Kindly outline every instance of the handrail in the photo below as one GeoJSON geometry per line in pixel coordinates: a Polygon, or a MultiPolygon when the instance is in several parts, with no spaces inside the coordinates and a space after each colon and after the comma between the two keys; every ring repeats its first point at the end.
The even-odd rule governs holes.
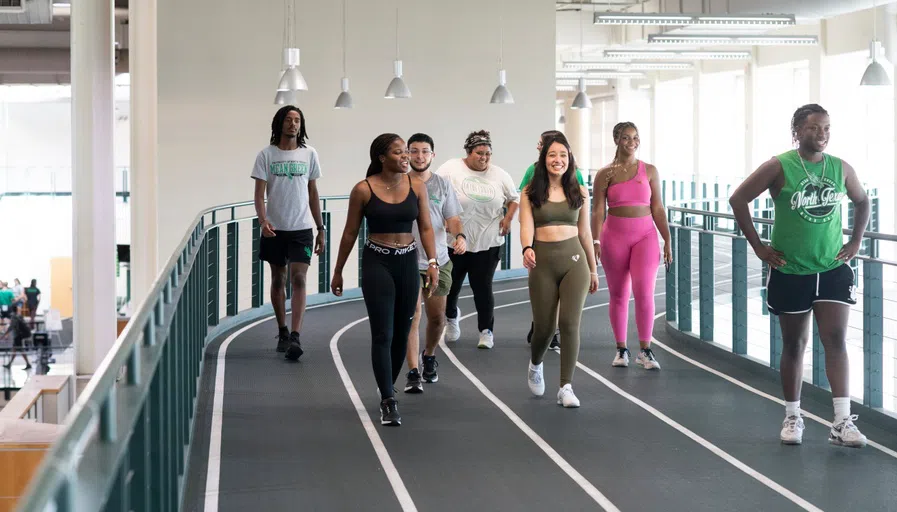
{"type": "MultiPolygon", "coordinates": [[[[667,210],[690,215],[697,215],[705,217],[712,217],[721,218],[734,221],[737,218],[732,214],[716,212],[710,212],[703,210],[690,209],[677,207],[668,207],[667,210]]],[[[864,234],[864,238],[868,238],[874,240],[880,240],[892,242],[897,242],[897,235],[870,231],[867,230],[864,234]]],[[[753,223],[761,224],[774,225],[774,219],[758,218],[752,218],[753,223]]],[[[848,228],[843,228],[843,234],[852,236],[853,230],[848,228]]]]}
{"type": "MultiPolygon", "coordinates": [[[[735,229],[717,230],[718,220],[736,221],[734,214],[672,206],[667,208],[674,261],[665,280],[666,328],[704,342],[716,343],[717,324],[715,310],[722,307],[731,307],[731,324],[718,327],[726,331],[722,345],[736,355],[748,357],[749,338],[755,341],[756,326],[750,329],[748,323],[757,321],[748,314],[750,307],[760,307],[762,316],[768,317],[769,368],[780,370],[780,359],[784,349],[777,316],[769,314],[765,303],[767,291],[763,285],[771,268],[761,261],[759,301],[749,299],[749,246],[736,222],[735,229]],[[718,304],[714,263],[715,237],[731,238],[731,302],[726,306],[718,304]],[[693,269],[694,241],[693,232],[698,232],[698,323],[693,322],[693,269]]],[[[897,235],[865,230],[860,253],[848,263],[855,277],[857,291],[861,289],[862,331],[863,404],[873,409],[885,408],[883,355],[884,327],[884,266],[897,266],[897,262],[878,259],[878,241],[896,242],[897,235]]],[[[812,342],[812,385],[827,389],[828,383],[825,371],[824,351],[817,327],[814,322],[812,342]]],[[[761,226],[759,235],[765,243],[774,219],[752,217],[751,222],[761,226]]],[[[873,198],[870,227],[878,227],[878,198],[873,198]]],[[[854,231],[845,228],[842,233],[849,235],[854,231]]],[[[848,218],[853,210],[848,205],[848,218]]]]}
{"type": "MultiPolygon", "coordinates": [[[[174,332],[173,317],[184,290],[177,290],[181,276],[187,279],[200,252],[198,248],[210,230],[224,224],[249,220],[256,216],[239,219],[235,217],[235,209],[254,205],[254,201],[241,201],[204,209],[198,213],[155,278],[148,293],[136,307],[130,320],[104,358],[73,406],[65,421],[62,432],[38,468],[19,506],[19,510],[42,510],[55,500],[61,510],[73,510],[75,500],[69,479],[80,458],[77,453],[98,426],[98,435],[103,442],[117,442],[119,430],[125,436],[130,436],[137,420],[139,409],[129,418],[118,418],[116,412],[116,392],[121,370],[127,368],[128,384],[139,385],[142,374],[153,375],[162,357],[162,350],[171,340],[161,335],[162,342],[156,346],[155,328],[166,328],[174,332]],[[206,224],[206,216],[215,216],[228,209],[232,218],[206,224]],[[156,348],[148,356],[149,368],[141,368],[143,345],[156,348]]],[[[116,474],[90,475],[91,482],[109,489],[116,480],[116,474]]],[[[118,464],[126,447],[120,446],[106,454],[111,464],[118,464]]],[[[326,196],[319,198],[324,201],[346,200],[349,196],[326,196]]],[[[136,398],[143,400],[149,389],[142,389],[136,398]]],[[[197,310],[196,315],[206,317],[197,310]]]]}

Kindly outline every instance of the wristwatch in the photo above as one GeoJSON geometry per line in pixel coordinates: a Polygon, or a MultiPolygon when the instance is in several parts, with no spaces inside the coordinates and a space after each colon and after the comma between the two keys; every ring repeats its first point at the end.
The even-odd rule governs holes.
{"type": "Polygon", "coordinates": [[[320,231],[326,231],[326,225],[325,225],[321,224],[323,225],[317,226],[317,230],[320,231]]]}

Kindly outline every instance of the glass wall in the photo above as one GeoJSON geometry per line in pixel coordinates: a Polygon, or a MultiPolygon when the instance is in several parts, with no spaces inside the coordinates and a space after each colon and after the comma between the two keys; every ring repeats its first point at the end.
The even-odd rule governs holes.
{"type": "Polygon", "coordinates": [[[754,109],[755,113],[753,169],[771,157],[793,148],[791,130],[791,119],[795,110],[799,107],[809,102],[809,69],[807,60],[779,65],[759,67],[757,72],[756,95],[754,99],[754,109]]]}
{"type": "Polygon", "coordinates": [[[730,72],[707,74],[701,77],[701,91],[699,103],[699,173],[704,180],[720,177],[727,178],[744,175],[745,155],[744,132],[745,122],[744,71],[730,72]]]}
{"type": "Polygon", "coordinates": [[[681,79],[659,82],[655,92],[656,123],[655,136],[655,163],[660,171],[667,177],[688,177],[695,174],[694,150],[694,96],[691,76],[681,79]]]}

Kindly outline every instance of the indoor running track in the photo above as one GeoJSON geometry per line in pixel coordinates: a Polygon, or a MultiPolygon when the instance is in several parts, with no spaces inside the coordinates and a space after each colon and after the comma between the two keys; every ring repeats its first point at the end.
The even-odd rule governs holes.
{"type": "MultiPolygon", "coordinates": [[[[495,348],[477,350],[476,319],[468,287],[462,296],[462,336],[457,342],[443,343],[437,355],[439,380],[419,395],[403,394],[405,369],[397,382],[401,428],[379,425],[379,399],[370,364],[370,333],[361,299],[310,308],[303,323],[303,357],[296,364],[274,351],[276,328],[273,319],[262,320],[211,343],[207,351],[183,510],[194,511],[446,511],[663,510],[668,511],[897,510],[897,434],[891,424],[853,404],[860,428],[871,441],[865,449],[833,447],[827,441],[832,402],[824,394],[805,393],[806,427],[803,446],[781,446],[778,436],[784,413],[777,373],[712,347],[667,334],[662,313],[655,322],[655,352],[663,370],[646,371],[634,363],[637,345],[631,344],[633,363],[625,369],[611,367],[614,347],[607,317],[608,295],[602,275],[600,291],[588,297],[582,325],[582,345],[573,387],[583,406],[569,410],[556,405],[559,356],[550,351],[545,358],[546,393],[534,398],[526,385],[530,307],[525,277],[495,282],[495,348]]],[[[659,314],[664,308],[662,271],[656,301],[659,314]]],[[[632,307],[630,340],[636,340],[632,307]]]]}

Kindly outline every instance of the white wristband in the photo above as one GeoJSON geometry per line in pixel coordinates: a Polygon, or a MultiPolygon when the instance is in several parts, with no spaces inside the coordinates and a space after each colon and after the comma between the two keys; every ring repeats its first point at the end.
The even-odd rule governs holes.
{"type": "Polygon", "coordinates": [[[596,245],[600,245],[600,241],[598,240],[593,240],[593,244],[596,245]]]}
{"type": "Polygon", "coordinates": [[[437,260],[434,258],[430,258],[427,263],[430,264],[438,264],[437,260]]]}

